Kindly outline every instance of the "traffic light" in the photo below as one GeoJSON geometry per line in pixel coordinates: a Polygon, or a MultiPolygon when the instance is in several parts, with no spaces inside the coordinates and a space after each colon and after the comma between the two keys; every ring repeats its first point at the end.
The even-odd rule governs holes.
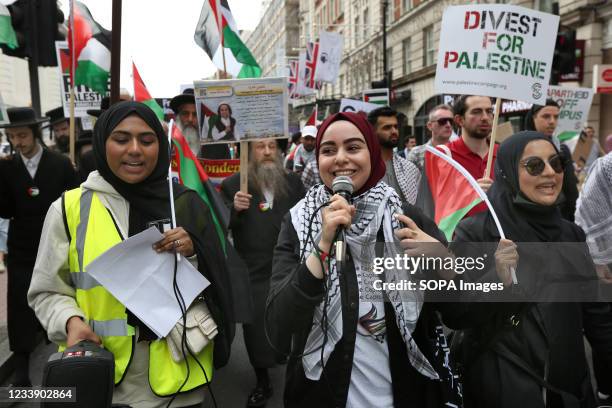
{"type": "Polygon", "coordinates": [[[55,41],[66,39],[60,24],[64,22],[64,16],[57,4],[56,0],[19,0],[8,6],[12,24],[18,41],[18,48],[12,50],[6,46],[2,46],[3,54],[21,58],[34,58],[38,66],[57,66],[57,61],[55,47],[55,41]]]}
{"type": "Polygon", "coordinates": [[[65,35],[61,29],[61,25],[64,21],[64,14],[58,6],[56,0],[37,0],[36,3],[37,34],[38,66],[57,66],[57,62],[55,45],[55,41],[65,40],[65,35]]]}
{"type": "Polygon", "coordinates": [[[384,88],[388,88],[391,89],[392,77],[392,71],[388,71],[382,80],[378,81],[372,81],[371,84],[372,89],[384,88]]]}
{"type": "Polygon", "coordinates": [[[576,62],[576,34],[574,30],[561,28],[560,29],[557,37],[552,66],[552,82],[558,82],[561,75],[565,74],[574,73],[576,62]]]}
{"type": "Polygon", "coordinates": [[[28,33],[30,29],[30,25],[28,9],[29,5],[27,0],[18,0],[7,7],[11,16],[11,22],[17,37],[18,47],[14,49],[10,49],[8,46],[4,45],[1,47],[4,54],[20,58],[24,58],[29,56],[28,43],[27,45],[28,33]]]}

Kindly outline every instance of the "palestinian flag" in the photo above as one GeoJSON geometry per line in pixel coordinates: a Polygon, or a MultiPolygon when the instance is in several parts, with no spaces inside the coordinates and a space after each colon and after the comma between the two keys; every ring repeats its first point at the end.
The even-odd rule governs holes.
{"type": "Polygon", "coordinates": [[[198,194],[210,209],[214,224],[223,249],[226,250],[226,227],[229,222],[229,212],[218,192],[217,192],[207,176],[198,160],[193,154],[186,140],[178,128],[172,124],[172,140],[173,144],[172,159],[172,170],[177,173],[179,183],[197,192],[198,194]]]}
{"type": "Polygon", "coordinates": [[[68,40],[72,64],[75,72],[71,72],[72,86],[84,85],[102,95],[106,94],[108,90],[108,81],[110,73],[111,57],[111,32],[105,29],[96,22],[85,5],[77,1],[71,2],[71,12],[68,36],[68,40]]]}
{"type": "Polygon", "coordinates": [[[135,101],[140,102],[146,105],[152,109],[155,113],[160,121],[164,121],[164,111],[154,98],[152,98],[143,81],[134,63],[133,64],[134,99],[135,101]]]}
{"type": "Polygon", "coordinates": [[[205,137],[212,140],[212,132],[213,128],[217,123],[220,117],[204,103],[200,103],[200,121],[201,133],[202,137],[205,137]]]}
{"type": "Polygon", "coordinates": [[[231,12],[227,0],[204,0],[204,2],[194,36],[195,41],[208,55],[213,62],[220,70],[224,69],[223,57],[222,53],[224,49],[226,71],[236,78],[255,78],[261,76],[261,69],[249,50],[240,38],[231,12]]]}
{"type": "Polygon", "coordinates": [[[435,215],[434,220],[449,241],[451,240],[456,226],[471,209],[482,201],[487,201],[485,193],[467,170],[443,151],[447,146],[435,148],[427,145],[425,156],[425,171],[435,206],[435,215]]]}
{"type": "Polygon", "coordinates": [[[13,28],[12,23],[11,16],[7,7],[0,3],[0,44],[6,44],[8,48],[12,49],[16,49],[18,47],[18,43],[15,32],[13,28]]]}
{"type": "Polygon", "coordinates": [[[318,113],[318,108],[316,104],[315,104],[314,108],[310,116],[305,125],[306,126],[310,126],[308,125],[315,126],[316,126],[317,117],[318,113]]]}

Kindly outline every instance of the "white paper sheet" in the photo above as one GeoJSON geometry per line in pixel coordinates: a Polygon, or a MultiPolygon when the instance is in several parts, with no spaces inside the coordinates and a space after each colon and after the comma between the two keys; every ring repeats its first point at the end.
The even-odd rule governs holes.
{"type": "MultiPolygon", "coordinates": [[[[154,227],[152,227],[116,245],[98,257],[85,267],[86,271],[161,338],[166,336],[182,316],[173,288],[174,254],[168,252],[158,253],[153,250],[152,245],[162,239],[163,235],[154,227]]],[[[187,307],[210,283],[191,264],[187,259],[181,256],[177,266],[177,284],[187,307]]]]}

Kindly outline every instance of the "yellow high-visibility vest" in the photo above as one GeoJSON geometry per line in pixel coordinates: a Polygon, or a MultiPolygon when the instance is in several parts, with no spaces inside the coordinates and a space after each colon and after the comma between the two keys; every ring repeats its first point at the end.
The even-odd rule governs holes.
{"type": "MultiPolygon", "coordinates": [[[[113,353],[115,361],[114,381],[116,385],[121,382],[128,368],[133,354],[135,328],[128,324],[126,309],[116,298],[87,273],[87,265],[107,250],[123,240],[109,211],[101,202],[96,193],[88,189],[76,188],[65,193],[63,201],[70,240],[69,253],[69,263],[71,279],[76,291],[76,300],[80,308],[84,313],[86,322],[101,339],[104,347],[113,353]]],[[[150,342],[149,352],[149,382],[154,393],[160,396],[168,396],[177,392],[185,380],[187,373],[187,362],[176,363],[172,358],[165,339],[150,342]]],[[[196,360],[188,355],[189,377],[181,392],[189,391],[205,384],[207,380],[196,360]]],[[[212,380],[213,343],[212,342],[196,356],[199,362],[205,370],[208,381],[212,380]]]]}

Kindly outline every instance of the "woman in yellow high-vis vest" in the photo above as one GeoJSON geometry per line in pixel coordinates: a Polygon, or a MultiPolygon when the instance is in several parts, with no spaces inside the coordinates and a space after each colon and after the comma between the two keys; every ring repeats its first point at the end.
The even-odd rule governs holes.
{"type": "Polygon", "coordinates": [[[177,228],[166,231],[163,239],[153,247],[158,251],[176,251],[195,263],[211,284],[204,292],[204,297],[218,328],[218,336],[196,356],[206,372],[206,376],[192,356],[178,364],[173,360],[165,339],[157,340],[152,331],[86,272],[88,264],[105,251],[128,237],[170,218],[170,207],[168,186],[169,146],[161,124],[151,109],[138,102],[121,102],[112,106],[101,115],[94,128],[93,149],[97,168],[79,188],[67,192],[50,207],[45,220],[28,300],[48,334],[49,339],[65,348],[85,339],[99,343],[112,352],[115,358],[115,387],[113,402],[144,408],[165,406],[185,381],[188,363],[191,374],[171,406],[180,407],[200,406],[204,397],[205,384],[212,379],[213,368],[226,364],[233,335],[230,288],[224,255],[208,208],[195,192],[175,184],[174,189],[177,228]]]}

